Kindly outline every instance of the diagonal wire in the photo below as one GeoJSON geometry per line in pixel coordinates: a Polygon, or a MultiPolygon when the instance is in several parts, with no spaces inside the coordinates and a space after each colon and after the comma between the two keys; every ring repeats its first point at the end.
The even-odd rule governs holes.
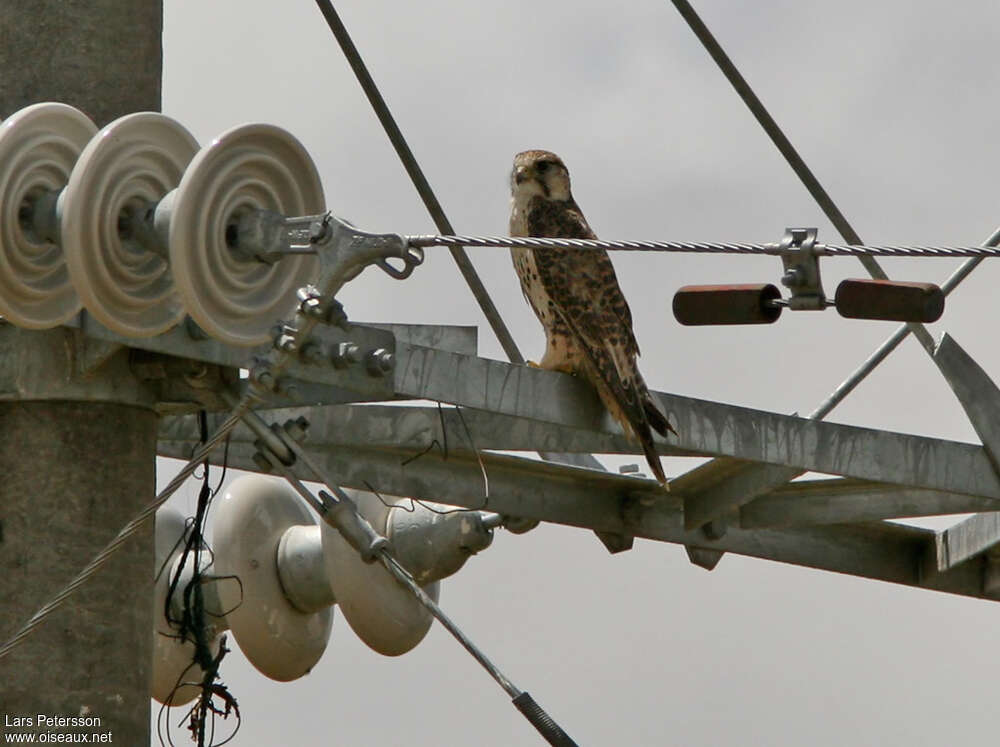
{"type": "MultiPolygon", "coordinates": [[[[904,340],[911,330],[910,324],[903,324],[854,372],[822,403],[807,417],[811,419],[823,419],[904,340]]],[[[982,257],[967,259],[940,287],[946,297],[982,262],[982,257]]],[[[1000,244],[1000,227],[984,242],[984,247],[994,247],[1000,244]]]]}
{"type": "MultiPolygon", "coordinates": [[[[672,0],[673,4],[706,49],[799,178],[832,223],[848,244],[861,245],[862,241],[800,156],[757,96],[687,0],[672,0]]],[[[822,419],[892,352],[909,333],[913,334],[934,360],[935,346],[930,334],[923,324],[910,323],[902,326],[810,415],[814,419],[822,419]]],[[[947,295],[978,266],[981,257],[967,260],[944,284],[942,289],[947,295]]],[[[871,256],[859,256],[861,262],[872,276],[879,279],[887,279],[887,275],[871,256]]],[[[999,230],[983,245],[995,246],[1000,238],[999,230]]]]}
{"type": "Polygon", "coordinates": [[[204,461],[210,452],[222,441],[241,419],[241,414],[239,406],[219,427],[210,439],[199,447],[188,462],[155,499],[121,529],[118,533],[64,588],[42,607],[8,640],[0,648],[0,660],[4,657],[35,630],[44,620],[64,603],[69,597],[104,565],[117,550],[146,525],[147,520],[154,516],[157,510],[186,480],[204,461]]]}
{"type": "MultiPolygon", "coordinates": [[[[420,167],[344,25],[330,0],[315,0],[376,114],[397,154],[438,229],[441,233],[451,235],[455,232],[420,167]]],[[[460,271],[468,284],[509,360],[513,363],[523,364],[525,360],[463,247],[451,245],[450,251],[460,271]]],[[[591,454],[568,454],[539,452],[543,459],[595,469],[604,468],[591,454]]]]}
{"type": "MultiPolygon", "coordinates": [[[[350,65],[403,165],[438,229],[445,234],[455,233],[437,198],[429,184],[351,38],[330,0],[316,0],[318,6],[350,65]]],[[[524,359],[466,252],[461,246],[452,246],[449,250],[510,361],[514,363],[524,363],[524,359]]]]}
{"type": "Polygon", "coordinates": [[[708,52],[775,145],[834,226],[849,244],[860,245],[864,243],[793,146],[741,73],[687,0],[670,0],[708,52]]]}
{"type": "MultiPolygon", "coordinates": [[[[775,145],[836,229],[848,244],[860,246],[864,243],[804,161],[727,54],[687,0],[670,0],[695,34],[775,145]]],[[[932,356],[935,348],[932,337],[923,325],[911,323],[910,330],[932,356]]],[[[878,279],[888,279],[887,275],[875,259],[869,256],[859,256],[860,261],[872,277],[878,279]]]]}
{"type": "MultiPolygon", "coordinates": [[[[676,8],[778,149],[837,230],[848,244],[863,245],[860,237],[840,211],[729,57],[687,0],[671,0],[676,8]]],[[[928,353],[933,357],[935,346],[930,334],[923,325],[911,323],[899,330],[814,412],[815,419],[821,419],[889,355],[908,333],[913,333],[928,353]]],[[[873,277],[883,279],[888,277],[871,256],[861,256],[861,262],[873,277]]],[[[979,261],[969,260],[952,277],[957,279],[949,291],[974,269],[979,261]]]]}
{"type": "MultiPolygon", "coordinates": [[[[347,494],[317,463],[302,446],[290,438],[286,445],[294,455],[296,463],[301,462],[312,472],[315,479],[326,485],[334,495],[320,489],[318,499],[296,475],[293,465],[286,465],[278,458],[275,464],[289,483],[316,512],[322,520],[340,533],[345,541],[364,556],[370,554],[366,562],[379,560],[394,579],[416,597],[417,601],[469,652],[511,698],[513,703],[549,744],[558,747],[578,747],[575,743],[526,691],[522,691],[509,679],[420,586],[409,571],[398,561],[385,543],[385,539],[370,526],[347,494]]],[[[248,412],[246,423],[255,431],[269,431],[267,423],[254,413],[248,412]]]]}

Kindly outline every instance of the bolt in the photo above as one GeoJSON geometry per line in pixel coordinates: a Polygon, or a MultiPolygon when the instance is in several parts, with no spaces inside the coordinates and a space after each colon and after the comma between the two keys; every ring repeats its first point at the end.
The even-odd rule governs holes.
{"type": "Polygon", "coordinates": [[[309,227],[310,233],[310,243],[317,243],[323,240],[326,236],[328,232],[328,226],[327,221],[315,221],[311,222],[309,227]]]}
{"type": "Polygon", "coordinates": [[[287,353],[293,353],[297,351],[298,347],[294,335],[285,333],[279,335],[275,338],[274,345],[277,349],[287,353]]]}
{"type": "Polygon", "coordinates": [[[295,419],[290,419],[285,422],[283,427],[286,433],[295,441],[301,443],[305,438],[309,426],[309,422],[303,415],[295,419]]]}
{"type": "Polygon", "coordinates": [[[282,394],[293,400],[297,400],[301,399],[301,393],[298,385],[294,380],[284,379],[278,384],[277,391],[282,394]]]}
{"type": "Polygon", "coordinates": [[[316,342],[307,342],[302,348],[300,355],[305,362],[312,364],[318,364],[322,362],[326,356],[322,345],[316,342]]]}
{"type": "Polygon", "coordinates": [[[258,451],[252,455],[252,460],[262,473],[269,473],[273,471],[274,466],[268,458],[262,452],[258,451]]]}
{"type": "Polygon", "coordinates": [[[371,350],[366,359],[366,368],[371,376],[380,377],[385,375],[392,371],[395,362],[393,353],[381,348],[371,350]]]}
{"type": "Polygon", "coordinates": [[[319,319],[324,316],[321,300],[317,297],[304,299],[300,305],[300,311],[306,316],[319,319]]]}
{"type": "Polygon", "coordinates": [[[184,375],[186,379],[191,379],[196,380],[205,378],[209,373],[210,370],[208,364],[201,361],[193,361],[193,360],[188,363],[186,371],[184,375]]]}
{"type": "Polygon", "coordinates": [[[714,540],[718,540],[725,536],[727,529],[727,523],[723,520],[716,519],[705,524],[701,527],[701,531],[707,539],[714,540]]]}
{"type": "Polygon", "coordinates": [[[300,312],[308,317],[320,319],[324,317],[324,311],[321,297],[319,292],[314,286],[309,285],[301,287],[297,291],[297,296],[300,301],[300,312]]]}
{"type": "Polygon", "coordinates": [[[803,273],[801,269],[797,267],[788,269],[784,274],[780,282],[785,286],[789,288],[803,284],[803,273]]]}
{"type": "Polygon", "coordinates": [[[184,380],[190,387],[203,389],[211,388],[214,382],[211,379],[212,368],[206,363],[192,360],[188,362],[182,374],[184,380]]]}
{"type": "Polygon", "coordinates": [[[251,373],[251,380],[261,387],[267,390],[273,390],[276,383],[274,375],[265,364],[256,366],[251,373]]]}
{"type": "Polygon", "coordinates": [[[349,327],[348,322],[348,317],[342,304],[336,300],[332,300],[326,312],[326,321],[335,326],[340,327],[346,331],[349,327]]]}
{"type": "Polygon", "coordinates": [[[349,342],[338,343],[331,355],[331,361],[334,367],[338,369],[343,369],[349,366],[360,362],[360,350],[356,344],[349,342]]]}

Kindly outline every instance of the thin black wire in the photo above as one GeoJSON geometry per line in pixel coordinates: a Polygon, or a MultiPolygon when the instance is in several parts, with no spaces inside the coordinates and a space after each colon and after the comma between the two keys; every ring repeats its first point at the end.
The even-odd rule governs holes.
{"type": "MultiPolygon", "coordinates": [[[[370,482],[364,481],[366,486],[386,508],[397,507],[409,513],[413,513],[418,505],[435,514],[444,516],[459,513],[486,510],[489,504],[488,485],[488,476],[481,455],[472,438],[471,432],[461,412],[461,407],[455,406],[471,445],[475,452],[486,486],[483,503],[481,506],[473,508],[457,508],[445,510],[436,509],[424,501],[409,496],[405,497],[410,503],[409,507],[399,503],[390,504],[383,498],[370,482]]],[[[419,452],[400,462],[400,466],[404,467],[427,455],[437,445],[442,451],[444,460],[447,461],[449,455],[447,429],[442,404],[438,400],[437,405],[443,443],[443,448],[437,439],[433,439],[430,444],[419,452]]]]}
{"type": "Polygon", "coordinates": [[[399,466],[407,466],[425,456],[429,453],[436,447],[443,452],[443,458],[447,460],[447,453],[440,443],[437,439],[433,439],[425,448],[401,461],[399,466]]]}
{"type": "Polygon", "coordinates": [[[366,487],[379,501],[385,508],[398,508],[407,513],[414,513],[417,505],[435,514],[445,516],[460,513],[466,513],[484,510],[486,506],[474,508],[457,508],[445,510],[435,509],[425,501],[408,496],[401,497],[405,500],[409,502],[409,506],[399,503],[388,502],[368,480],[361,481],[366,487]]]}
{"type": "Polygon", "coordinates": [[[462,407],[456,405],[455,409],[459,417],[465,431],[470,444],[474,450],[484,483],[484,508],[489,505],[489,479],[487,470],[480,451],[475,442],[473,436],[462,411],[462,407]]]}
{"type": "Polygon", "coordinates": [[[400,462],[400,466],[406,466],[416,461],[427,454],[433,449],[435,445],[442,451],[443,459],[447,462],[449,455],[447,429],[444,417],[442,403],[439,401],[436,402],[443,443],[443,446],[435,437],[429,445],[419,452],[407,458],[400,462]]]}
{"type": "MultiPolygon", "coordinates": [[[[316,0],[318,6],[385,131],[413,184],[439,230],[443,233],[454,234],[452,226],[398,126],[351,38],[330,0],[316,0]]],[[[481,308],[498,340],[511,362],[524,364],[524,359],[471,261],[462,246],[451,247],[451,254],[481,308]]]]}
{"type": "MultiPolygon", "coordinates": [[[[183,551],[175,573],[168,586],[163,613],[169,624],[177,628],[177,638],[192,641],[195,649],[191,664],[183,671],[166,702],[171,703],[174,695],[180,687],[191,685],[200,689],[200,695],[181,723],[188,721],[192,737],[200,747],[204,747],[207,727],[209,744],[219,747],[232,740],[242,723],[237,701],[224,684],[216,682],[221,661],[228,652],[223,635],[217,654],[212,652],[211,642],[206,637],[205,617],[209,613],[205,610],[203,593],[202,552],[208,552],[210,563],[214,560],[214,554],[204,541],[203,531],[211,503],[223,486],[228,469],[229,447],[232,439],[227,434],[220,479],[214,488],[210,484],[210,464],[207,454],[202,466],[201,487],[195,516],[186,522],[183,551]],[[193,556],[193,576],[183,589],[183,611],[180,620],[171,617],[171,604],[189,555],[193,556]],[[232,734],[222,742],[215,744],[215,724],[217,715],[227,719],[232,711],[236,716],[236,725],[232,734]],[[204,674],[200,683],[183,682],[184,675],[197,663],[204,674]],[[213,700],[217,697],[221,698],[225,706],[224,710],[217,708],[213,700]]],[[[207,413],[202,409],[198,416],[202,444],[207,443],[209,438],[207,413]]],[[[236,606],[242,603],[243,586],[240,578],[235,578],[240,587],[240,601],[236,606]]],[[[166,733],[169,744],[174,744],[168,727],[166,733]]],[[[158,718],[158,735],[163,742],[158,718]]]]}

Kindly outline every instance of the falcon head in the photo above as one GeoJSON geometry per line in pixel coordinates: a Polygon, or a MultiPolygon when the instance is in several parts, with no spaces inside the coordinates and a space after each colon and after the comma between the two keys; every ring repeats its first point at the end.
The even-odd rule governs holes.
{"type": "Polygon", "coordinates": [[[517,154],[514,159],[514,166],[511,176],[511,192],[516,201],[526,203],[533,197],[540,196],[549,200],[567,201],[571,199],[570,180],[567,168],[561,159],[554,153],[542,150],[529,150],[517,154]]]}

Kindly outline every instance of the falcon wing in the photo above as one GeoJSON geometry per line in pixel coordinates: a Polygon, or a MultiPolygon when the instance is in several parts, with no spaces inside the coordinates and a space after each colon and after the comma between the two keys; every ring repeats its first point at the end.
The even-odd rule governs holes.
{"type": "MultiPolygon", "coordinates": [[[[670,427],[665,417],[653,403],[636,364],[639,349],[633,332],[631,311],[618,283],[614,268],[606,252],[602,250],[536,249],[535,254],[539,276],[554,304],[556,312],[576,339],[583,354],[583,372],[597,389],[605,406],[628,434],[639,441],[659,482],[666,482],[653,441],[651,427],[665,434],[670,427]]],[[[568,238],[596,238],[576,204],[560,205],[546,201],[530,214],[529,227],[532,234],[568,238]]]]}

